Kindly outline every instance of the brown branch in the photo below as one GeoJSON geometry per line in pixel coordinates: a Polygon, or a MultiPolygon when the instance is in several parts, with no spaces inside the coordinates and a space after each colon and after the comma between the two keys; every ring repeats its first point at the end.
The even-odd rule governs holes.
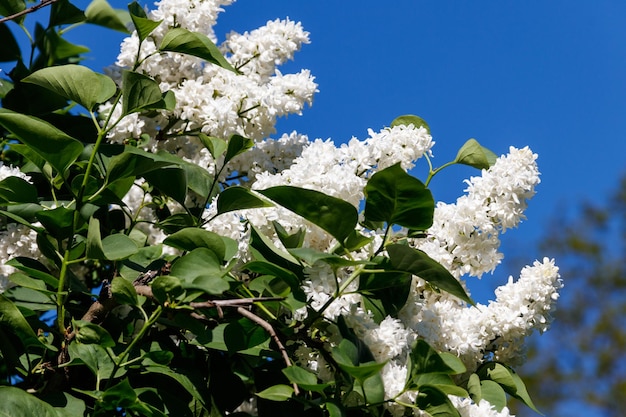
{"type": "Polygon", "coordinates": [[[22,16],[33,12],[37,10],[50,5],[58,1],[59,0],[39,0],[41,2],[27,9],[21,11],[12,15],[0,18],[0,23],[3,23],[12,20],[16,19],[22,16]]]}
{"type": "MultiPolygon", "coordinates": [[[[256,315],[250,311],[242,307],[237,307],[237,312],[241,315],[256,323],[269,333],[272,338],[277,345],[287,366],[288,367],[292,365],[291,361],[284,346],[278,337],[272,326],[266,321],[260,317],[256,315]]],[[[294,393],[299,396],[299,389],[297,384],[293,383],[294,393]]]]}

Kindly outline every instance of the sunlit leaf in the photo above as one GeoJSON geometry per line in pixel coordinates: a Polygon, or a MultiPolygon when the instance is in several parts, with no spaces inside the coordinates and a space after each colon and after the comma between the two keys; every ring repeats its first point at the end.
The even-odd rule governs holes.
{"type": "Polygon", "coordinates": [[[191,251],[198,248],[207,248],[216,254],[219,259],[224,259],[225,255],[225,244],[221,236],[207,230],[198,228],[185,228],[169,236],[164,240],[164,244],[171,246],[184,251],[191,251]]]}
{"type": "Polygon", "coordinates": [[[0,386],[0,398],[3,398],[0,402],[0,416],[13,417],[60,417],[56,409],[49,404],[20,388],[8,386],[0,386]]]}
{"type": "Polygon", "coordinates": [[[122,78],[123,107],[122,112],[125,115],[140,111],[147,108],[154,109],[166,107],[163,99],[163,95],[157,82],[153,79],[141,73],[130,71],[124,71],[122,78]]]}
{"type": "Polygon", "coordinates": [[[218,47],[206,36],[199,33],[191,32],[183,28],[171,28],[163,38],[159,50],[182,53],[198,57],[226,69],[237,72],[224,57],[218,47]]]}
{"type": "Polygon", "coordinates": [[[228,147],[228,142],[222,139],[214,137],[211,137],[203,133],[199,133],[198,137],[202,143],[209,151],[213,159],[217,160],[220,156],[224,154],[228,147]]]}
{"type": "Polygon", "coordinates": [[[472,299],[468,296],[463,287],[455,277],[451,275],[447,269],[423,252],[405,245],[397,244],[393,244],[386,247],[390,260],[391,266],[394,270],[406,272],[416,275],[428,282],[435,287],[444,290],[466,302],[475,305],[472,299]]]}
{"type": "Polygon", "coordinates": [[[84,147],[80,142],[66,134],[50,124],[38,118],[17,113],[4,109],[0,109],[0,124],[12,133],[24,144],[30,148],[59,172],[64,173],[67,168],[81,155],[84,147]]]}
{"type": "Polygon", "coordinates": [[[258,397],[272,401],[286,401],[291,398],[294,392],[293,388],[290,386],[282,384],[278,384],[270,387],[260,392],[256,393],[258,397]]]}
{"type": "Polygon", "coordinates": [[[84,12],[88,22],[128,34],[129,32],[124,22],[120,17],[119,12],[112,8],[106,0],[93,0],[88,6],[84,12]]]}
{"type": "Polygon", "coordinates": [[[32,83],[48,89],[68,99],[76,102],[89,110],[93,110],[96,104],[103,103],[114,95],[117,87],[112,79],[102,74],[97,73],[84,66],[68,64],[66,65],[44,68],[35,72],[22,80],[22,82],[32,83]]]}
{"type": "Polygon", "coordinates": [[[243,187],[237,186],[227,187],[224,191],[223,190],[220,194],[217,201],[217,211],[219,215],[227,212],[252,208],[270,207],[274,206],[272,204],[254,194],[253,192],[243,187]]]}
{"type": "Polygon", "coordinates": [[[488,169],[497,161],[497,155],[488,149],[479,144],[475,139],[469,139],[460,149],[458,152],[454,162],[457,163],[471,166],[480,169],[488,169]]]}
{"type": "Polygon", "coordinates": [[[143,8],[135,1],[131,2],[133,3],[128,4],[128,8],[132,22],[137,32],[137,34],[140,40],[141,41],[145,40],[159,25],[163,21],[155,21],[148,19],[148,18],[143,8]]]}
{"type": "Polygon", "coordinates": [[[429,126],[423,119],[418,116],[414,115],[404,115],[398,117],[391,122],[391,128],[400,125],[405,125],[407,126],[412,124],[416,128],[420,127],[424,127],[430,135],[430,130],[429,126]]]}
{"type": "Polygon", "coordinates": [[[358,221],[358,213],[355,207],[351,204],[338,198],[313,190],[290,186],[277,186],[262,190],[257,191],[277,203],[320,227],[336,238],[339,242],[343,242],[353,231],[358,221]]]}
{"type": "Polygon", "coordinates": [[[109,260],[121,260],[129,257],[138,252],[138,247],[132,239],[126,235],[121,233],[109,235],[102,240],[102,246],[105,258],[109,260]]]}
{"type": "Polygon", "coordinates": [[[431,193],[422,182],[408,174],[401,168],[400,164],[396,164],[374,174],[369,180],[364,190],[366,196],[365,211],[365,220],[371,222],[385,222],[389,224],[395,224],[412,229],[425,230],[432,225],[434,209],[434,200],[431,193]]]}

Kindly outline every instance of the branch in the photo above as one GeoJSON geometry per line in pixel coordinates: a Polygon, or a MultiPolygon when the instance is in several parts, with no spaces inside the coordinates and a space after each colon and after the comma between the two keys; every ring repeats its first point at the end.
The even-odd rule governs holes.
{"type": "Polygon", "coordinates": [[[41,2],[27,9],[21,11],[12,15],[0,18],[0,24],[8,21],[13,20],[22,16],[33,12],[37,10],[50,5],[58,1],[59,0],[39,0],[41,2]]]}
{"type": "MultiPolygon", "coordinates": [[[[282,355],[287,367],[292,365],[291,361],[284,346],[278,337],[272,326],[266,321],[260,317],[242,307],[237,307],[237,312],[243,316],[254,322],[260,326],[269,333],[272,338],[277,345],[282,355]]],[[[293,383],[294,393],[299,396],[299,389],[297,384],[293,383]]]]}

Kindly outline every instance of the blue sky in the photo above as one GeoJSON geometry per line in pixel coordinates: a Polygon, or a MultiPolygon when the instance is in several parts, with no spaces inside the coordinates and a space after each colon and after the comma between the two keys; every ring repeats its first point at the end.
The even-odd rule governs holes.
{"type": "MultiPolygon", "coordinates": [[[[505,153],[510,145],[531,147],[538,155],[542,181],[520,228],[504,235],[504,248],[523,245],[528,251],[528,264],[537,256],[527,244],[539,236],[549,220],[584,199],[603,199],[616,184],[618,176],[626,171],[626,143],[623,125],[626,106],[626,2],[621,0],[586,2],[576,0],[528,1],[437,1],[433,0],[355,1],[239,0],[220,15],[217,32],[221,39],[229,30],[250,31],[271,19],[288,17],[301,22],[312,38],[285,68],[294,71],[308,67],[316,77],[320,92],[302,116],[292,116],[278,123],[278,133],[296,130],[312,138],[331,138],[337,142],[366,137],[368,128],[379,129],[401,114],[418,114],[429,123],[436,143],[434,164],[439,165],[453,158],[461,145],[471,136],[498,154],[505,153]]],[[[104,29],[83,27],[70,32],[70,39],[93,49],[85,63],[98,71],[115,60],[122,34],[104,29]]],[[[477,173],[470,168],[455,166],[441,172],[431,184],[437,200],[453,201],[464,188],[463,179],[477,173]]],[[[114,7],[125,8],[127,1],[109,0],[114,7]]],[[[78,7],[86,7],[88,1],[76,1],[78,7]]]]}

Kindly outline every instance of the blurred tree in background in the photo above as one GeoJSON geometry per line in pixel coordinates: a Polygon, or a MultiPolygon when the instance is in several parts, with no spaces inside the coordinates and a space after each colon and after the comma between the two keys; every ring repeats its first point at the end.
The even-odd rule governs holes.
{"type": "MultiPolygon", "coordinates": [[[[626,396],[626,175],[624,175],[608,201],[584,202],[572,217],[559,213],[547,228],[541,245],[541,251],[558,260],[566,284],[555,315],[556,322],[547,336],[534,338],[528,352],[529,360],[522,371],[537,406],[546,416],[555,417],[577,415],[611,417],[623,416],[623,407],[626,396]]],[[[516,406],[515,414],[524,417],[534,414],[516,406]]]]}

